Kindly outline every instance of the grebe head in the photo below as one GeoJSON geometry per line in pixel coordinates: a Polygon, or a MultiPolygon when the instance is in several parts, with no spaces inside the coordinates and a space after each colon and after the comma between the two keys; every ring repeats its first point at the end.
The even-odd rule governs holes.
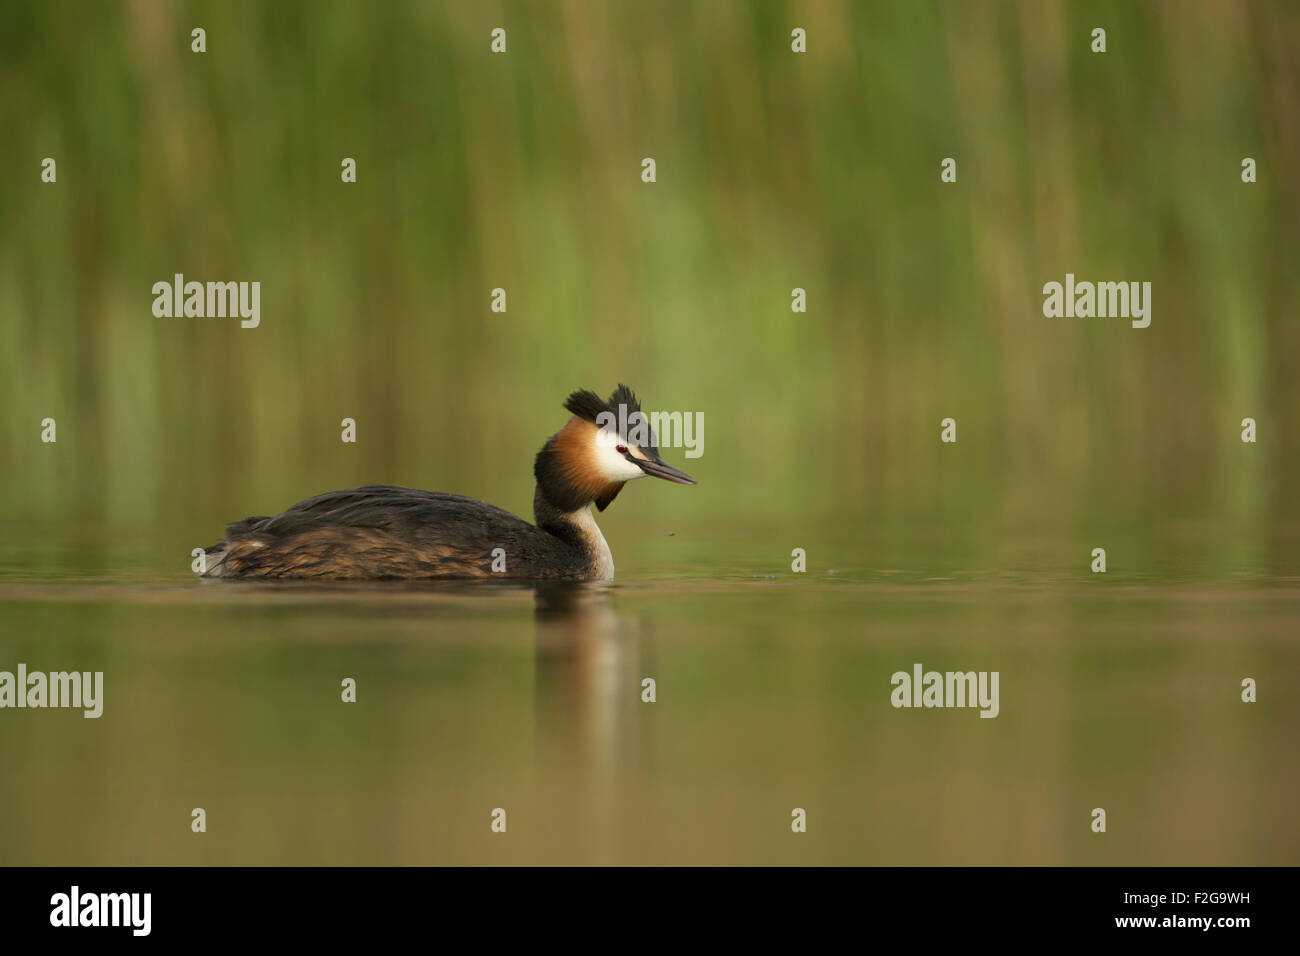
{"type": "Polygon", "coordinates": [[[649,475],[680,484],[697,484],[693,478],[663,461],[658,450],[657,439],[631,390],[621,383],[607,401],[588,390],[574,391],[563,406],[574,415],[567,425],[547,442],[537,456],[535,472],[539,488],[561,510],[574,511],[592,502],[602,511],[611,503],[626,482],[649,475]]]}

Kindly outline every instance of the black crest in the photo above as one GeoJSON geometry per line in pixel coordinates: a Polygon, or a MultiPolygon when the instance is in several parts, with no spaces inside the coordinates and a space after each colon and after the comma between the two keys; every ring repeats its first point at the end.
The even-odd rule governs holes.
{"type": "Polygon", "coordinates": [[[624,436],[628,441],[657,455],[658,451],[657,438],[651,429],[648,417],[642,412],[639,401],[630,388],[620,383],[610,397],[607,404],[616,422],[626,422],[628,427],[624,436]]]}
{"type": "Polygon", "coordinates": [[[634,412],[641,412],[639,402],[632,390],[625,385],[620,383],[610,397],[607,403],[609,408],[617,416],[619,405],[626,405],[625,415],[630,419],[634,412]]]}
{"type": "Polygon", "coordinates": [[[586,389],[575,391],[568,396],[564,403],[564,408],[578,417],[595,424],[597,423],[597,417],[603,412],[609,412],[610,408],[598,395],[591,391],[586,389]]]}
{"type": "Polygon", "coordinates": [[[631,433],[637,445],[657,451],[657,438],[650,429],[649,422],[642,411],[637,397],[629,387],[620,383],[607,400],[601,400],[596,393],[586,389],[572,392],[563,405],[573,414],[594,424],[603,425],[604,421],[598,418],[603,414],[610,415],[614,424],[625,424],[627,428],[620,428],[620,433],[626,440],[631,433]]]}
{"type": "Polygon", "coordinates": [[[573,414],[595,424],[600,413],[605,412],[613,413],[617,419],[619,405],[626,406],[625,416],[630,419],[633,413],[641,411],[639,401],[630,388],[623,384],[619,384],[608,400],[602,400],[596,393],[585,389],[572,392],[564,402],[564,407],[573,414]]]}

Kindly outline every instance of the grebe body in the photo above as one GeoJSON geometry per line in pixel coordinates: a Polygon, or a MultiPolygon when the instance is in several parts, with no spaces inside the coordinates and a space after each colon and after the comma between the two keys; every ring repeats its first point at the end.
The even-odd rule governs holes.
{"type": "Polygon", "coordinates": [[[664,462],[633,393],[621,384],[606,402],[588,390],[571,393],[564,406],[574,417],[544,444],[535,461],[534,525],[494,505],[464,496],[385,485],[374,485],[323,494],[297,503],[279,515],[248,517],[227,527],[224,540],[206,550],[206,577],[250,579],[373,579],[504,578],[546,580],[611,580],[615,574],[611,551],[591,512],[592,503],[603,512],[627,481],[649,475],[677,483],[694,484],[694,479],[664,462]]]}

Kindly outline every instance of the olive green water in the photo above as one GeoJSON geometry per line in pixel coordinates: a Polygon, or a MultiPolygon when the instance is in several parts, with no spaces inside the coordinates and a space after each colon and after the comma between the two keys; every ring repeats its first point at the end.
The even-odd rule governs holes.
{"type": "MultiPolygon", "coordinates": [[[[1243,566],[1227,578],[1184,571],[1046,566],[1049,542],[1026,539],[1018,566],[961,568],[925,555],[929,542],[878,540],[870,557],[848,536],[830,532],[810,545],[808,572],[795,575],[780,553],[755,566],[752,549],[682,526],[672,535],[624,526],[612,541],[622,578],[613,587],[295,586],[197,582],[187,576],[73,567],[85,543],[47,542],[42,572],[7,572],[0,584],[0,659],[38,669],[103,670],[104,715],[30,710],[0,712],[0,861],[7,863],[945,863],[1294,864],[1300,856],[1296,824],[1300,577],[1243,566]],[[982,720],[973,709],[894,709],[889,677],[918,663],[937,670],[998,670],[1000,715],[982,720]],[[1258,680],[1259,702],[1240,701],[1242,677],[1258,680]],[[190,832],[192,808],[205,808],[207,833],[190,832]],[[1107,833],[1090,832],[1093,808],[1107,810],[1107,833]],[[808,811],[807,833],[790,832],[794,808],[808,811]],[[357,702],[341,701],[343,678],[356,679],[357,702]],[[506,833],[491,832],[494,809],[506,810],[506,833]],[[642,701],[642,679],[655,679],[656,702],[642,701]]],[[[1198,542],[1183,529],[1170,548],[1190,556],[1198,542]]]]}

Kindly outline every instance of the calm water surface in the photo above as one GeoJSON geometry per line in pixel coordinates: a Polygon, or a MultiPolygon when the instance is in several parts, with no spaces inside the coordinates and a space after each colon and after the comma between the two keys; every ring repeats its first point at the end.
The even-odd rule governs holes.
{"type": "Polygon", "coordinates": [[[155,556],[110,555],[117,568],[76,566],[82,543],[10,536],[0,553],[0,669],[104,671],[104,716],[88,721],[77,711],[0,711],[0,862],[8,864],[715,863],[1295,864],[1300,858],[1296,819],[1300,580],[1288,573],[1109,572],[1104,579],[1072,567],[957,572],[917,550],[906,567],[824,566],[813,550],[807,574],[795,574],[779,553],[763,569],[724,560],[754,553],[732,541],[708,547],[665,540],[638,553],[613,587],[267,585],[197,581],[182,570],[158,574],[155,556]],[[1000,672],[1000,716],[981,720],[976,710],[894,710],[889,676],[914,666],[1000,672]],[[1259,681],[1259,703],[1240,702],[1240,680],[1259,681]],[[1107,809],[1108,833],[1089,832],[1092,808],[1107,809]],[[808,811],[808,833],[790,833],[791,810],[808,811]],[[207,810],[207,833],[189,831],[193,807],[207,810]],[[343,678],[357,680],[357,703],[340,702],[343,678]],[[491,812],[506,809],[507,833],[490,832],[491,812]],[[641,702],[642,679],[656,680],[657,702],[641,702]]]}

